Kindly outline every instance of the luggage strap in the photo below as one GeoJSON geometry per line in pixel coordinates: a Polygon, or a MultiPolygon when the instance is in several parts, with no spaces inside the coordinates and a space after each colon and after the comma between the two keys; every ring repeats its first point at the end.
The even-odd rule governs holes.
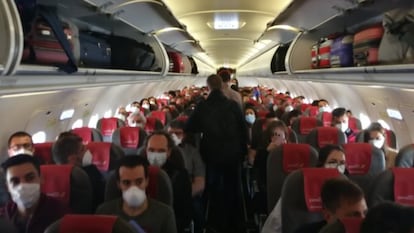
{"type": "Polygon", "coordinates": [[[71,73],[77,72],[78,69],[76,63],[70,44],[63,29],[60,21],[58,17],[54,11],[47,7],[43,6],[38,6],[38,11],[39,15],[43,17],[44,19],[49,25],[54,33],[54,34],[62,47],[68,58],[68,63],[62,66],[59,66],[59,70],[63,71],[70,74],[71,73]]]}

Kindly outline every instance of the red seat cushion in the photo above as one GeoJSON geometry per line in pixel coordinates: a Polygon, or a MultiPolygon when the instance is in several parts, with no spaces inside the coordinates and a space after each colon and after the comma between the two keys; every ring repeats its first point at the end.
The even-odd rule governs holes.
{"type": "Polygon", "coordinates": [[[118,119],[116,118],[104,118],[102,119],[101,120],[101,131],[103,136],[111,136],[116,129],[117,129],[118,125],[117,126],[118,119]]]}
{"type": "Polygon", "coordinates": [[[35,152],[34,151],[34,156],[40,158],[41,161],[45,164],[54,164],[54,162],[52,156],[52,150],[53,142],[46,142],[44,143],[38,143],[34,144],[34,148],[35,152]]]}
{"type": "Polygon", "coordinates": [[[92,141],[92,129],[88,127],[81,127],[83,128],[78,128],[72,129],[72,132],[77,135],[81,137],[84,143],[86,144],[92,141]]]}
{"type": "Polygon", "coordinates": [[[337,169],[317,168],[303,168],[304,184],[305,201],[309,212],[317,212],[322,210],[321,192],[321,188],[324,182],[329,179],[337,177],[340,175],[337,169]]]}
{"type": "Polygon", "coordinates": [[[157,199],[158,191],[158,178],[160,170],[160,168],[155,166],[149,166],[148,172],[149,174],[149,181],[148,186],[146,191],[149,197],[156,199],[157,199]]]}
{"type": "Polygon", "coordinates": [[[331,126],[332,118],[332,113],[328,112],[322,112],[322,120],[323,126],[327,127],[331,126]]]}
{"type": "Polygon", "coordinates": [[[349,144],[345,144],[343,145],[344,147],[346,159],[346,168],[350,175],[363,175],[368,173],[371,165],[372,153],[372,148],[370,144],[366,143],[353,143],[349,144]]]}
{"type": "Polygon", "coordinates": [[[148,133],[150,133],[154,131],[156,126],[156,123],[158,119],[154,117],[148,117],[145,125],[144,130],[148,133]]]}
{"type": "Polygon", "coordinates": [[[93,164],[102,172],[107,172],[109,168],[110,159],[110,155],[111,143],[105,142],[90,142],[87,146],[93,157],[92,158],[92,164],[93,164]]]}
{"type": "Polygon", "coordinates": [[[338,133],[338,129],[335,127],[318,127],[317,130],[318,144],[319,148],[321,148],[329,144],[338,144],[338,140],[339,136],[338,133]]]}
{"type": "Polygon", "coordinates": [[[92,215],[65,215],[62,219],[60,223],[59,229],[59,233],[98,233],[110,233],[113,231],[113,227],[118,217],[114,216],[92,215]]]}
{"type": "Polygon", "coordinates": [[[43,182],[41,188],[42,193],[60,200],[65,204],[69,206],[70,202],[70,180],[71,174],[73,167],[72,165],[41,165],[41,173],[43,178],[43,182]]]}
{"type": "Polygon", "coordinates": [[[394,201],[397,203],[410,206],[414,206],[414,169],[412,168],[394,168],[392,169],[394,176],[394,201]]]}
{"type": "Polygon", "coordinates": [[[122,147],[127,148],[138,148],[139,142],[139,128],[137,127],[121,127],[120,130],[120,142],[122,147]]]}
{"type": "Polygon", "coordinates": [[[283,144],[283,170],[285,173],[289,173],[295,170],[306,167],[309,167],[310,163],[310,146],[307,144],[283,144]]]}
{"type": "Polygon", "coordinates": [[[166,120],[166,113],[163,111],[153,111],[152,113],[151,111],[151,116],[152,116],[160,120],[162,124],[164,124],[165,126],[166,120]]]}
{"type": "Polygon", "coordinates": [[[299,128],[300,134],[306,135],[310,133],[310,131],[316,127],[317,127],[317,119],[313,117],[301,117],[300,120],[300,130],[299,128]]]}

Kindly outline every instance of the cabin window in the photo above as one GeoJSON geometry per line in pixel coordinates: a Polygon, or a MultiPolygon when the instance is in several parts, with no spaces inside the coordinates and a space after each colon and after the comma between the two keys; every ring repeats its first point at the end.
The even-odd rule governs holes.
{"type": "Polygon", "coordinates": [[[33,143],[42,143],[46,142],[46,133],[44,131],[40,131],[32,135],[32,139],[33,143]]]}
{"type": "Polygon", "coordinates": [[[90,121],[89,119],[88,127],[92,128],[96,128],[97,123],[99,119],[99,115],[98,114],[94,114],[96,115],[91,116],[90,121]]]}
{"type": "Polygon", "coordinates": [[[61,113],[60,118],[60,120],[64,120],[72,118],[74,114],[75,110],[73,109],[69,109],[65,110],[61,113]]]}
{"type": "Polygon", "coordinates": [[[359,118],[361,122],[361,125],[363,129],[367,128],[371,123],[371,122],[370,118],[366,115],[362,113],[360,113],[359,118]]]}
{"type": "Polygon", "coordinates": [[[387,113],[390,118],[398,120],[403,120],[403,118],[400,112],[400,111],[393,109],[387,109],[387,113]]]}
{"type": "Polygon", "coordinates": [[[112,117],[112,110],[107,110],[104,114],[104,118],[108,118],[112,117]]]}
{"type": "Polygon", "coordinates": [[[83,120],[81,119],[79,119],[75,121],[72,126],[72,129],[79,128],[81,128],[83,125],[83,120]]]}
{"type": "Polygon", "coordinates": [[[388,130],[390,130],[390,128],[389,124],[384,121],[385,120],[380,119],[379,121],[378,119],[378,124],[379,122],[382,126],[384,128],[388,130]]]}

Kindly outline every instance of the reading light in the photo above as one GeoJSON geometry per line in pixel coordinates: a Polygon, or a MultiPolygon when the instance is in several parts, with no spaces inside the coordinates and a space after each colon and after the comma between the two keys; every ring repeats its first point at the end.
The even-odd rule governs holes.
{"type": "Polygon", "coordinates": [[[290,31],[297,32],[297,33],[302,31],[304,31],[300,29],[289,25],[274,25],[272,26],[267,28],[266,31],[277,30],[277,29],[282,30],[286,30],[290,31]]]}
{"type": "Polygon", "coordinates": [[[167,28],[163,28],[152,32],[150,33],[157,35],[168,32],[175,31],[180,31],[185,32],[185,30],[181,28],[177,27],[165,27],[167,28]]]}

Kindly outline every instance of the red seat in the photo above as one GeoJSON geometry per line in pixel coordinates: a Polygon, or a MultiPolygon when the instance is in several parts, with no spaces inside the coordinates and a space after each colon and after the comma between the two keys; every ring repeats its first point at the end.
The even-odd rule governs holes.
{"type": "Polygon", "coordinates": [[[113,117],[111,118],[102,118],[98,121],[97,126],[97,130],[98,128],[101,132],[103,136],[104,141],[112,142],[112,135],[115,130],[120,127],[125,126],[125,123],[121,120],[117,118],[113,117]]]}
{"type": "Polygon", "coordinates": [[[93,128],[86,127],[82,127],[80,128],[76,128],[71,130],[71,132],[81,137],[83,141],[84,144],[88,144],[89,142],[96,141],[103,141],[102,136],[99,131],[93,128]]]}
{"type": "Polygon", "coordinates": [[[110,162],[111,143],[105,142],[89,142],[91,143],[87,144],[87,149],[91,152],[92,156],[92,164],[93,164],[97,167],[99,171],[103,172],[107,172],[109,170],[110,162]]]}
{"type": "Polygon", "coordinates": [[[354,117],[349,117],[348,120],[348,127],[355,132],[361,131],[362,129],[361,123],[360,120],[354,117]]]}
{"type": "Polygon", "coordinates": [[[167,119],[166,112],[162,111],[154,111],[149,114],[153,117],[154,117],[161,121],[162,124],[165,125],[167,121],[167,119]]]}
{"type": "Polygon", "coordinates": [[[328,112],[323,112],[318,114],[317,118],[322,121],[322,125],[326,127],[330,127],[331,126],[332,118],[332,113],[328,112]]]}
{"type": "Polygon", "coordinates": [[[342,131],[335,127],[317,127],[311,131],[307,137],[307,142],[318,150],[325,146],[329,144],[341,145],[346,143],[346,136],[342,131]]]}
{"type": "Polygon", "coordinates": [[[162,123],[158,118],[152,116],[148,116],[147,119],[146,123],[144,127],[145,132],[149,134],[156,130],[160,130],[164,127],[162,123]]]}
{"type": "Polygon", "coordinates": [[[322,122],[317,119],[314,117],[301,117],[293,121],[292,126],[291,128],[297,133],[298,137],[298,141],[301,143],[306,143],[306,139],[307,135],[311,132],[311,130],[317,127],[322,125],[322,122]]]}
{"type": "Polygon", "coordinates": [[[138,152],[138,148],[140,148],[143,144],[146,137],[147,136],[144,130],[139,127],[122,127],[120,128],[115,130],[113,136],[113,143],[121,147],[125,154],[128,155],[137,154],[138,152]]]}
{"type": "Polygon", "coordinates": [[[34,156],[39,158],[40,161],[44,164],[54,164],[54,161],[52,156],[52,152],[53,142],[45,142],[43,143],[35,143],[34,146],[35,153],[34,151],[34,156]]]}

